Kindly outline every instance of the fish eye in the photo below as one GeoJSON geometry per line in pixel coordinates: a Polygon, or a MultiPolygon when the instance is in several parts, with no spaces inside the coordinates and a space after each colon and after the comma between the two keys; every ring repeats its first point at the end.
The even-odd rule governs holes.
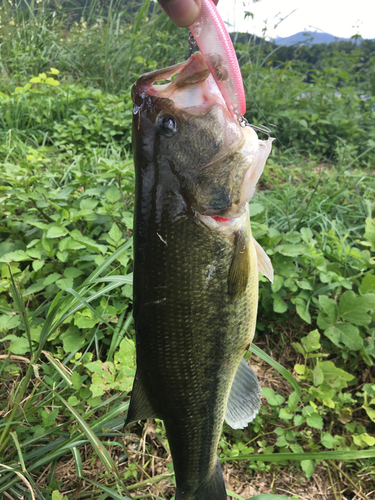
{"type": "Polygon", "coordinates": [[[176,121],[174,117],[170,115],[164,115],[159,118],[159,129],[161,133],[162,134],[167,137],[171,137],[175,134],[177,133],[178,129],[176,121]]]}

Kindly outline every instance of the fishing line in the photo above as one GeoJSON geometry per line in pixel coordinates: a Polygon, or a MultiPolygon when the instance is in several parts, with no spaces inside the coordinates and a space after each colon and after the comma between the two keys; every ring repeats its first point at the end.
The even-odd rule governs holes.
{"type": "Polygon", "coordinates": [[[277,126],[273,124],[269,123],[269,125],[273,127],[273,129],[271,129],[263,125],[259,126],[253,125],[255,124],[250,124],[247,119],[243,116],[242,117],[238,119],[238,121],[241,127],[249,126],[250,127],[254,129],[254,130],[265,134],[270,138],[270,135],[275,133],[277,130],[277,126]]]}

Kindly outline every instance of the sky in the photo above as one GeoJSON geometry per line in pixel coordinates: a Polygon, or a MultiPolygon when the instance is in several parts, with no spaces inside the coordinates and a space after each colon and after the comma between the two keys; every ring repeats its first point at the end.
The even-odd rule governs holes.
{"type": "Polygon", "coordinates": [[[261,36],[265,27],[266,38],[285,37],[292,35],[301,31],[326,32],[338,37],[348,38],[359,33],[364,38],[375,38],[375,0],[262,0],[254,2],[250,0],[219,0],[218,9],[224,21],[229,22],[228,31],[236,31],[249,32],[261,36]],[[246,11],[254,13],[254,18],[248,17],[244,19],[246,11]]]}

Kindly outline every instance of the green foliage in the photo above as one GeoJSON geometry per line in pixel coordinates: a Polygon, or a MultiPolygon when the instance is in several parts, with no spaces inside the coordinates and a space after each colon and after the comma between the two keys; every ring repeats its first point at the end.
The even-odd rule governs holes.
{"type": "MultiPolygon", "coordinates": [[[[58,459],[73,456],[77,477],[84,477],[82,446],[89,446],[93,469],[99,456],[104,470],[95,481],[85,477],[92,494],[123,498],[124,480],[132,491],[172,477],[173,470],[142,482],[140,464],[128,461],[124,468],[116,464],[106,446],[126,452],[118,434],[123,425],[135,369],[135,344],[132,314],[132,250],[134,174],[130,148],[132,109],[130,86],[141,73],[185,59],[187,51],[187,33],[174,27],[154,2],[144,2],[140,12],[132,0],[124,3],[93,2],[86,6],[78,1],[76,12],[44,0],[25,10],[4,3],[1,10],[0,121],[0,377],[5,389],[1,389],[0,452],[9,468],[0,472],[0,494],[8,490],[16,498],[26,495],[17,472],[25,475],[38,498],[66,499],[53,473],[58,459]],[[50,466],[51,472],[42,492],[32,478],[50,466]]],[[[261,277],[258,329],[255,343],[268,345],[273,356],[292,351],[286,362],[294,377],[254,345],[251,350],[290,382],[263,387],[263,407],[249,428],[239,432],[225,427],[220,443],[220,460],[244,460],[249,473],[272,473],[294,460],[305,477],[310,479],[318,463],[334,468],[334,460],[348,460],[349,480],[366,468],[366,476],[374,475],[375,386],[369,373],[375,358],[375,239],[373,157],[375,127],[373,47],[304,49],[292,61],[260,39],[253,43],[237,44],[247,90],[249,122],[278,124],[277,143],[260,182],[260,190],[250,206],[253,234],[271,257],[276,277],[272,284],[261,277]]],[[[155,421],[155,437],[167,455],[168,443],[162,422],[155,421]]]]}

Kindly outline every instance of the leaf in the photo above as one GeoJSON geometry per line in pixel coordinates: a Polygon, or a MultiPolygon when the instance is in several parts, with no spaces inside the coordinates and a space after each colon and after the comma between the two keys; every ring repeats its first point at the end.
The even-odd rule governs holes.
{"type": "Polygon", "coordinates": [[[49,72],[48,73],[50,74],[57,75],[61,72],[58,69],[51,67],[49,72]]]}
{"type": "Polygon", "coordinates": [[[302,338],[301,342],[306,352],[309,353],[319,349],[321,346],[319,341],[320,339],[320,334],[318,330],[312,330],[307,336],[302,338]]]}
{"type": "Polygon", "coordinates": [[[372,252],[375,252],[375,219],[367,218],[366,221],[366,228],[364,238],[368,241],[370,245],[369,245],[372,252]]]}
{"type": "Polygon", "coordinates": [[[119,190],[116,186],[111,186],[105,193],[105,195],[110,203],[114,203],[121,199],[121,194],[119,190]]]}
{"type": "Polygon", "coordinates": [[[330,327],[324,331],[324,335],[325,335],[336,345],[340,347],[343,344],[350,349],[355,351],[360,350],[363,346],[363,340],[360,335],[358,328],[350,324],[346,323],[336,323],[336,325],[330,327]]]}
{"type": "Polygon", "coordinates": [[[296,416],[295,414],[293,421],[295,426],[299,426],[303,424],[305,420],[303,416],[297,414],[296,416]]]}
{"type": "MultiPolygon", "coordinates": [[[[72,325],[59,337],[63,343],[63,348],[66,353],[70,353],[78,349],[79,349],[85,345],[85,339],[80,333],[79,329],[72,325]]],[[[90,326],[84,326],[81,328],[90,328],[98,322],[96,321],[90,326]]],[[[87,318],[85,318],[89,321],[93,321],[87,318]]]]}
{"type": "Polygon", "coordinates": [[[45,261],[43,260],[34,260],[32,264],[33,270],[36,272],[42,268],[45,263],[45,261]]]}
{"type": "Polygon", "coordinates": [[[283,255],[292,257],[296,257],[300,255],[304,255],[307,253],[307,249],[305,245],[299,244],[281,244],[275,248],[275,251],[278,252],[283,255]]]}
{"type": "Polygon", "coordinates": [[[94,327],[100,321],[98,317],[91,318],[93,317],[87,317],[86,314],[82,314],[81,312],[77,312],[75,315],[74,320],[74,325],[81,329],[90,329],[94,327]]]}
{"type": "Polygon", "coordinates": [[[65,227],[57,226],[51,226],[47,232],[46,237],[50,239],[58,238],[66,235],[67,233],[68,235],[68,231],[65,227]]]}
{"type": "Polygon", "coordinates": [[[319,365],[316,365],[313,370],[313,382],[315,386],[318,386],[322,384],[324,380],[324,374],[322,370],[319,365]]]}
{"type": "Polygon", "coordinates": [[[297,304],[296,307],[296,311],[302,320],[309,324],[311,324],[311,316],[307,308],[306,304],[302,305],[301,304],[297,304]]]}
{"type": "Polygon", "coordinates": [[[63,277],[65,278],[59,279],[60,280],[56,281],[56,285],[62,290],[66,290],[67,288],[71,288],[73,285],[73,278],[63,277]]]}
{"type": "Polygon", "coordinates": [[[366,433],[363,433],[359,435],[352,435],[353,441],[358,447],[362,448],[367,447],[374,446],[375,442],[375,438],[366,433]]]}
{"type": "Polygon", "coordinates": [[[62,493],[61,493],[57,490],[56,490],[52,492],[52,500],[63,500],[64,497],[62,493]]]}
{"type": "Polygon", "coordinates": [[[295,412],[298,403],[299,397],[298,393],[295,391],[294,391],[289,395],[288,400],[288,406],[291,412],[295,412]]]}
{"type": "Polygon", "coordinates": [[[92,239],[85,236],[81,234],[81,232],[75,229],[70,233],[72,238],[76,241],[83,244],[84,245],[88,248],[99,253],[104,254],[107,252],[107,246],[102,245],[98,244],[92,239]]]}
{"type": "Polygon", "coordinates": [[[319,366],[324,375],[325,383],[332,387],[340,390],[347,387],[347,382],[353,381],[354,376],[348,373],[341,369],[336,367],[334,363],[330,361],[322,361],[319,366]]]}
{"type": "Polygon", "coordinates": [[[43,279],[40,279],[35,283],[26,289],[26,291],[22,294],[24,298],[25,297],[32,294],[36,293],[44,289],[46,286],[43,279]]]}
{"type": "Polygon", "coordinates": [[[371,323],[371,317],[366,313],[375,306],[375,294],[368,294],[364,296],[358,296],[352,291],[345,291],[340,298],[339,309],[340,315],[344,320],[356,325],[365,326],[371,323]]]}
{"type": "Polygon", "coordinates": [[[333,449],[336,444],[337,446],[337,439],[336,439],[328,432],[322,432],[321,437],[321,442],[325,448],[329,449],[333,449]]]}
{"type": "Polygon", "coordinates": [[[375,409],[369,406],[363,406],[367,414],[372,421],[375,422],[375,409]]]}
{"type": "Polygon", "coordinates": [[[310,228],[302,228],[300,231],[302,238],[305,243],[309,245],[313,237],[313,234],[310,228]]]}
{"type": "Polygon", "coordinates": [[[71,376],[71,381],[75,390],[77,391],[81,389],[82,387],[82,381],[81,377],[78,372],[74,371],[71,376]]]}
{"type": "Polygon", "coordinates": [[[112,240],[116,242],[116,243],[120,241],[122,237],[122,233],[121,231],[115,223],[114,222],[109,232],[109,236],[113,239],[112,240]]]}
{"type": "Polygon", "coordinates": [[[284,403],[285,399],[284,397],[278,394],[275,394],[275,392],[272,388],[263,387],[262,390],[262,394],[266,399],[267,397],[268,403],[272,406],[279,406],[284,403]]]}
{"type": "Polygon", "coordinates": [[[297,342],[292,342],[291,344],[292,346],[295,350],[297,352],[304,356],[306,356],[306,353],[301,344],[297,342]]]}
{"type": "Polygon", "coordinates": [[[273,306],[274,312],[278,313],[282,313],[286,312],[288,308],[287,304],[279,295],[275,294],[274,296],[273,294],[273,306]]]}
{"type": "Polygon", "coordinates": [[[281,289],[284,283],[284,279],[282,276],[276,275],[275,277],[274,275],[274,280],[272,284],[271,283],[271,288],[274,293],[281,289]]]}
{"type": "Polygon", "coordinates": [[[265,209],[264,205],[263,205],[259,203],[251,203],[249,206],[250,212],[250,216],[253,217],[263,212],[265,209]]]}
{"type": "Polygon", "coordinates": [[[51,284],[56,282],[57,280],[61,278],[61,276],[60,274],[55,272],[46,277],[43,282],[44,285],[47,286],[51,284]]]}
{"type": "Polygon", "coordinates": [[[60,84],[60,82],[51,77],[48,77],[43,83],[53,86],[59,86],[60,84]]]}
{"type": "Polygon", "coordinates": [[[116,478],[116,480],[119,480],[119,475],[114,462],[112,458],[105,447],[100,441],[92,429],[75,409],[63,398],[57,393],[53,391],[54,395],[59,398],[62,402],[73,415],[78,422],[84,434],[90,442],[95,450],[100,459],[108,472],[116,478]]]}
{"type": "Polygon", "coordinates": [[[338,314],[338,310],[337,305],[335,300],[331,299],[330,299],[325,295],[320,295],[319,298],[319,302],[324,312],[328,317],[331,325],[335,323],[337,320],[338,314]]]}
{"type": "Polygon", "coordinates": [[[73,395],[68,398],[68,403],[72,406],[76,406],[80,401],[77,397],[73,395]]]}
{"type": "MultiPolygon", "coordinates": [[[[323,427],[323,420],[321,416],[318,413],[314,412],[309,415],[306,416],[306,422],[309,427],[315,428],[321,430],[323,427]]],[[[309,407],[307,408],[311,408],[313,407],[309,407]]]]}
{"type": "Polygon", "coordinates": [[[136,354],[135,345],[133,341],[129,339],[123,339],[120,344],[119,349],[116,353],[114,357],[114,361],[116,369],[116,381],[119,385],[119,390],[124,391],[128,391],[131,389],[136,371],[136,354]]]}
{"type": "Polygon", "coordinates": [[[361,285],[359,289],[362,294],[365,294],[371,292],[375,294],[375,275],[373,275],[367,274],[363,279],[361,285]]]}
{"type": "Polygon", "coordinates": [[[315,465],[313,460],[302,460],[301,463],[301,467],[304,472],[307,479],[309,479],[313,474],[315,470],[315,465]]]}
{"type": "Polygon", "coordinates": [[[32,259],[25,251],[21,250],[15,250],[17,251],[7,253],[1,257],[0,258],[0,262],[7,262],[7,260],[10,262],[18,262],[32,260],[32,259]]]}
{"type": "Polygon", "coordinates": [[[313,290],[313,288],[311,284],[308,280],[304,279],[300,281],[298,281],[296,282],[297,286],[302,289],[307,290],[313,290]]]}
{"type": "Polygon", "coordinates": [[[134,216],[133,214],[129,212],[125,212],[123,216],[122,221],[126,226],[129,230],[133,230],[134,216]]]}
{"type": "Polygon", "coordinates": [[[81,276],[83,273],[83,271],[79,269],[71,267],[67,267],[64,271],[64,276],[68,278],[75,278],[81,276]]]}
{"type": "Polygon", "coordinates": [[[9,347],[9,351],[14,354],[18,355],[22,355],[25,354],[30,351],[29,343],[27,339],[23,337],[17,337],[17,336],[13,334],[9,334],[0,340],[0,342],[5,342],[3,341],[11,340],[11,343],[9,347]]]}

